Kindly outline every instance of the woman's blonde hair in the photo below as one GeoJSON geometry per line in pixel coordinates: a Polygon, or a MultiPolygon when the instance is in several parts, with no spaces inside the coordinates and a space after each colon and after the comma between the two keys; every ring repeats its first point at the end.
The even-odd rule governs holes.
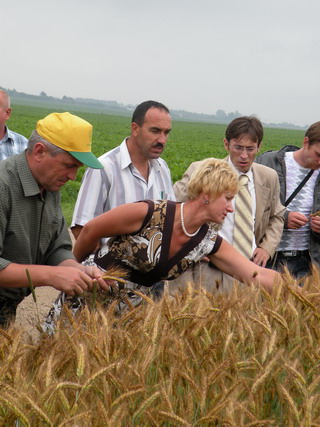
{"type": "Polygon", "coordinates": [[[229,192],[235,195],[238,191],[238,178],[236,173],[226,161],[213,158],[209,158],[200,163],[192,174],[188,184],[188,200],[196,199],[201,193],[208,194],[210,198],[216,199],[218,197],[224,192],[229,192]]]}

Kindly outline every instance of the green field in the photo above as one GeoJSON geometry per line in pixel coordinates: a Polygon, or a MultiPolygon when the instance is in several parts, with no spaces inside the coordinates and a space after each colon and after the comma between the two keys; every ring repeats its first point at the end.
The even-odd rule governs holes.
{"type": "MultiPolygon", "coordinates": [[[[174,121],[172,131],[163,157],[167,162],[171,170],[173,182],[179,179],[191,162],[208,157],[214,157],[223,158],[226,154],[222,142],[226,126],[217,124],[174,121]]],[[[129,135],[131,118],[129,117],[71,111],[90,122],[93,126],[93,152],[98,156],[120,144],[125,137],[129,135]]],[[[53,111],[51,109],[19,105],[13,105],[13,113],[8,126],[15,131],[29,137],[37,121],[53,111]]],[[[265,135],[261,151],[277,149],[286,144],[300,145],[304,134],[304,130],[293,130],[265,128],[265,135]]],[[[70,224],[74,205],[84,171],[84,167],[79,170],[76,182],[69,182],[62,190],[62,200],[63,210],[68,224],[70,224]]]]}

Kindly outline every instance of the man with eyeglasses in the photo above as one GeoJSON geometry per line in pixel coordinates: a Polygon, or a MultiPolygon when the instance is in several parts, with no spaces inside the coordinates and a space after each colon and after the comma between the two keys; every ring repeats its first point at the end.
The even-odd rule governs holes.
{"type": "Polygon", "coordinates": [[[311,125],[307,130],[303,140],[302,147],[287,145],[276,151],[268,151],[258,156],[257,162],[274,169],[278,174],[280,185],[281,202],[286,205],[284,228],[281,240],[275,256],[268,266],[277,270],[282,271],[284,264],[293,276],[299,279],[311,274],[311,263],[316,264],[319,268],[320,262],[320,172],[320,121],[311,125]]]}
{"type": "MultiPolygon", "coordinates": [[[[263,138],[263,128],[260,120],[253,116],[243,116],[233,120],[228,126],[225,133],[224,146],[229,155],[225,160],[232,166],[240,177],[245,174],[247,182],[247,192],[249,189],[251,209],[249,214],[252,215],[250,248],[246,255],[256,264],[265,267],[269,259],[273,256],[280,241],[283,227],[285,208],[281,205],[279,197],[280,193],[278,176],[272,169],[254,162],[263,138]]],[[[212,290],[216,285],[222,293],[230,291],[233,285],[233,279],[219,271],[212,266],[209,270],[203,262],[193,278],[212,290]]],[[[234,212],[227,215],[221,228],[218,233],[230,243],[235,245],[234,233],[243,234],[243,230],[237,228],[236,223],[237,207],[236,209],[237,195],[233,201],[234,212]]],[[[193,172],[202,161],[192,163],[184,174],[181,180],[174,184],[174,189],[177,200],[182,202],[186,199],[187,184],[193,172]]]]}

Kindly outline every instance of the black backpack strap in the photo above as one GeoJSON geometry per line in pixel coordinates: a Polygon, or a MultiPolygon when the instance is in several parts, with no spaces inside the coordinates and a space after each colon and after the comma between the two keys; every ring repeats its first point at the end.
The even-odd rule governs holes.
{"type": "Polygon", "coordinates": [[[310,170],[309,173],[308,173],[297,187],[285,202],[284,205],[284,206],[288,206],[288,205],[294,198],[301,189],[306,183],[312,175],[314,172],[314,170],[310,170]]]}

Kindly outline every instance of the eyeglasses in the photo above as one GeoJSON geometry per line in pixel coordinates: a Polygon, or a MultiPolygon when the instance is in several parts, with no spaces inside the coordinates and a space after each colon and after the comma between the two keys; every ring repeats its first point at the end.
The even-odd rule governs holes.
{"type": "Polygon", "coordinates": [[[249,154],[253,154],[253,153],[257,152],[258,148],[256,147],[242,147],[244,146],[236,145],[230,146],[230,144],[229,143],[229,148],[236,152],[240,154],[244,151],[245,151],[249,154]]]}

